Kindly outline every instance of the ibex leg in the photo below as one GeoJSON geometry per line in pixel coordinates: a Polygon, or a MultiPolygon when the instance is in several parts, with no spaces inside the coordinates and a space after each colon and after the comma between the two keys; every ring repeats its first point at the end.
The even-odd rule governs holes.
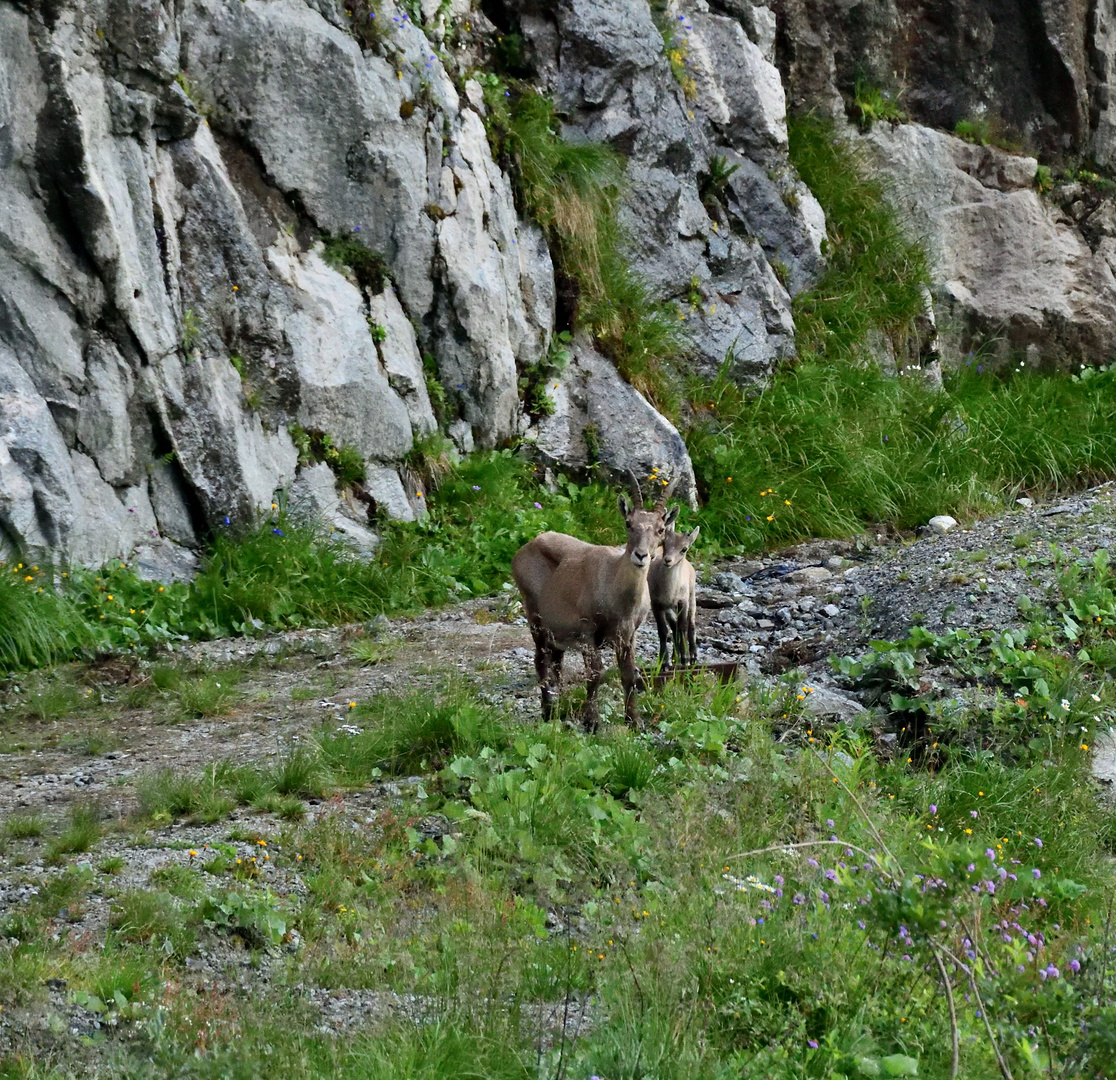
{"type": "Polygon", "coordinates": [[[631,727],[642,730],[642,722],[637,709],[638,679],[639,675],[634,654],[634,641],[617,642],[616,651],[625,699],[625,721],[631,727]]]}
{"type": "Polygon", "coordinates": [[[670,636],[670,629],[665,612],[656,609],[655,616],[659,639],[659,658],[660,670],[666,671],[670,662],[668,643],[670,636]]]}
{"type": "Polygon", "coordinates": [[[686,625],[685,630],[687,642],[687,648],[688,656],[686,662],[689,666],[694,666],[697,662],[696,621],[694,612],[691,610],[686,613],[686,625]]]}
{"type": "Polygon", "coordinates": [[[595,645],[587,645],[583,651],[585,663],[586,681],[586,700],[583,715],[583,722],[587,731],[596,731],[599,725],[599,714],[596,696],[598,688],[603,676],[604,667],[600,651],[595,645]]]}
{"type": "Polygon", "coordinates": [[[556,704],[557,695],[552,685],[551,660],[553,651],[548,632],[541,627],[532,627],[532,634],[535,644],[535,664],[540,691],[543,720],[547,722],[551,720],[556,704]]]}

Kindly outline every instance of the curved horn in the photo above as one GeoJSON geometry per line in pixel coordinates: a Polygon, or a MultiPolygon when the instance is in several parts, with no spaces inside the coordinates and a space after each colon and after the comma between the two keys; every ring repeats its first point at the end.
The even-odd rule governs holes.
{"type": "Polygon", "coordinates": [[[629,468],[627,471],[630,487],[635,499],[637,509],[642,509],[644,505],[644,499],[638,478],[634,472],[629,468]]]}
{"type": "Polygon", "coordinates": [[[680,474],[676,474],[662,491],[656,505],[656,510],[661,510],[665,509],[667,502],[672,495],[677,485],[680,478],[680,474]]]}

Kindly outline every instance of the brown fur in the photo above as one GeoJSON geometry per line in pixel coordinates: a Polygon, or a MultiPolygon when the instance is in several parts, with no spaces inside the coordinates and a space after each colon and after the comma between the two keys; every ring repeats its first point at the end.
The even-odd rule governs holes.
{"type": "Polygon", "coordinates": [[[666,511],[664,497],[653,511],[632,506],[622,494],[617,502],[627,528],[627,545],[623,548],[590,544],[567,535],[547,531],[521,547],[512,560],[512,574],[520,591],[536,648],[535,656],[544,720],[551,720],[557,702],[562,660],[566,650],[580,647],[585,657],[587,692],[584,720],[587,727],[594,730],[598,722],[596,693],[604,671],[599,649],[609,643],[615,649],[625,695],[625,719],[630,725],[639,726],[636,699],[638,676],[634,652],[634,635],[651,610],[646,578],[654,556],[677,510],[666,511]]]}
{"type": "Polygon", "coordinates": [[[659,657],[661,667],[674,666],[692,666],[696,661],[696,572],[685,555],[696,539],[700,531],[700,525],[690,533],[679,533],[671,529],[665,534],[661,553],[653,562],[648,575],[649,595],[659,634],[659,657]],[[668,645],[669,640],[673,641],[673,662],[670,658],[668,645]]]}

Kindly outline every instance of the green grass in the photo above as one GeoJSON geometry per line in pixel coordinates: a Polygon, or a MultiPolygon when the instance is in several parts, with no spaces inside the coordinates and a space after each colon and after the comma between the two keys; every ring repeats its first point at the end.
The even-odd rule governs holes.
{"type": "Polygon", "coordinates": [[[900,107],[896,96],[876,85],[862,75],[858,75],[855,84],[852,111],[863,130],[868,130],[876,122],[898,123],[907,120],[906,115],[900,107]]]}
{"type": "Polygon", "coordinates": [[[685,341],[676,307],[656,300],[641,277],[632,268],[618,214],[623,182],[623,160],[605,144],[568,142],[559,135],[560,121],[550,100],[529,89],[517,88],[511,100],[505,98],[504,84],[492,77],[486,86],[486,99],[490,106],[490,135],[513,161],[518,203],[546,232],[577,325],[587,328],[629,381],[669,412],[678,406],[678,384],[670,363],[684,351],[685,341]]]}
{"type": "Polygon", "coordinates": [[[971,364],[946,377],[944,393],[928,389],[918,376],[890,377],[874,367],[807,359],[792,369],[779,373],[761,394],[749,395],[725,378],[708,390],[712,416],[689,434],[690,451],[703,486],[702,538],[755,549],[812,536],[842,536],[857,533],[870,521],[911,528],[942,512],[973,517],[1007,508],[1022,491],[1052,493],[1079,488],[1116,472],[1116,369],[1083,372],[1081,376],[998,375],[971,364]]]}
{"type": "Polygon", "coordinates": [[[45,857],[48,864],[57,865],[63,862],[65,855],[88,852],[100,837],[102,832],[101,820],[102,816],[100,807],[94,802],[83,802],[73,805],[66,828],[47,845],[45,857]]]}
{"type": "Polygon", "coordinates": [[[816,287],[795,300],[796,341],[804,357],[863,362],[868,335],[879,331],[901,345],[917,317],[925,311],[925,290],[930,280],[925,250],[906,236],[879,183],[868,176],[861,158],[849,144],[836,137],[832,124],[810,117],[795,117],[789,123],[791,161],[826,211],[829,236],[826,250],[828,269],[816,287]]]}

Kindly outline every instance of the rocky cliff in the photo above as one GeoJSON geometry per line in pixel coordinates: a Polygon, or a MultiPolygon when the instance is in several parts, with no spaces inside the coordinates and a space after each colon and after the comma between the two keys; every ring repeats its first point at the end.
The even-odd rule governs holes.
{"type": "MultiPolygon", "coordinates": [[[[464,452],[526,437],[553,466],[680,474],[682,496],[694,500],[695,482],[682,437],[583,335],[553,389],[554,414],[533,418],[523,403],[524,373],[548,357],[555,331],[575,329],[545,234],[517,201],[511,162],[493,151],[482,82],[499,67],[553,99],[566,141],[609,143],[626,161],[621,216],[633,266],[656,300],[678,304],[693,369],[710,375],[727,360],[738,379],[762,378],[794,351],[793,299],[824,272],[825,215],[788,160],[786,87],[794,104],[843,117],[858,71],[903,81],[914,118],[942,126],[977,109],[998,109],[1040,149],[1107,161],[1116,151],[1107,102],[1111,0],[1090,7],[1032,1],[977,18],[965,4],[679,2],[660,0],[482,0],[0,0],[0,557],[17,551],[92,565],[133,553],[153,574],[185,573],[208,533],[248,522],[278,501],[323,518],[365,552],[375,545],[369,513],[407,519],[422,512],[423,494],[405,468],[410,452],[441,425],[464,452]],[[338,492],[321,448],[343,449],[364,474],[359,489],[338,492]]],[[[1101,359],[1116,347],[1109,211],[1068,212],[1034,191],[1035,160],[967,149],[953,137],[913,126],[873,131],[862,140],[935,253],[936,302],[958,349],[1010,326],[1010,343],[1101,359]]]]}

